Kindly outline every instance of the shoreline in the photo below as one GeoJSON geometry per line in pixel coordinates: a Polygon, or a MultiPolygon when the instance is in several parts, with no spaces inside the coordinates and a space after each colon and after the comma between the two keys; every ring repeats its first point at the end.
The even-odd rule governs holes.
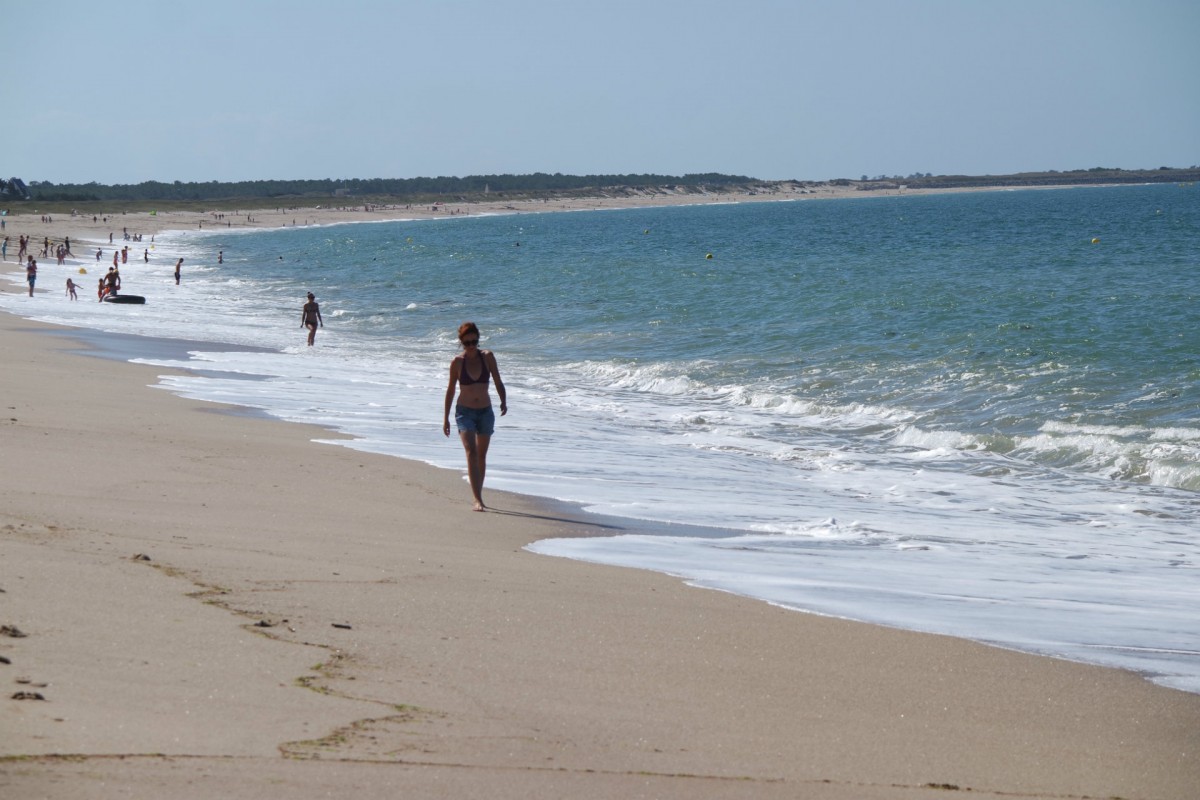
{"type": "Polygon", "coordinates": [[[291,784],[301,798],[353,787],[369,792],[402,787],[420,796],[457,794],[524,797],[537,792],[590,796],[943,797],[950,785],[979,795],[1185,797],[1198,779],[1200,698],[1150,684],[1132,673],[1004,651],[971,642],[804,614],[728,594],[690,588],[674,577],[536,556],[521,549],[531,541],[571,533],[604,534],[597,521],[526,497],[491,492],[496,514],[471,515],[459,472],[312,442],[331,432],[147,390],[161,368],[79,356],[71,332],[0,314],[0,360],[10,378],[4,510],[0,512],[0,623],[19,627],[28,638],[0,638],[7,722],[0,730],[0,786],[33,793],[69,789],[67,796],[120,796],[132,784],[148,794],[260,796],[268,785],[291,784]],[[19,691],[44,693],[46,701],[8,699],[19,691]]]}
{"type": "MultiPolygon", "coordinates": [[[[158,368],[170,372],[227,379],[228,372],[207,370],[203,361],[192,361],[192,350],[257,351],[280,354],[284,351],[237,344],[149,335],[113,333],[88,328],[60,327],[56,322],[54,329],[42,330],[31,327],[28,331],[78,344],[66,352],[119,362],[132,362],[135,358],[184,363],[158,368]]],[[[488,491],[515,495],[538,506],[547,518],[579,520],[590,526],[587,533],[560,532],[554,538],[605,537],[631,534],[709,539],[734,538],[747,534],[745,529],[699,525],[601,513],[587,508],[584,502],[557,499],[553,495],[494,489],[488,491]]],[[[719,590],[798,613],[809,613],[912,632],[945,635],[993,647],[1081,664],[1128,671],[1160,686],[1199,695],[1200,690],[1183,688],[1163,679],[1171,673],[1155,672],[1151,668],[1100,662],[1073,654],[1021,646],[993,638],[963,633],[947,633],[932,629],[893,623],[883,619],[833,612],[775,601],[744,591],[725,588],[719,590]]],[[[263,420],[296,424],[293,420],[254,406],[227,405],[217,401],[209,413],[232,414],[263,420]]],[[[321,425],[325,434],[318,443],[354,447],[355,434],[348,430],[321,425]]],[[[465,472],[457,463],[436,463],[416,457],[388,454],[392,458],[400,458],[422,467],[460,476],[465,472]]],[[[539,550],[537,539],[528,543],[530,552],[549,557],[572,557],[556,555],[553,547],[539,550]]],[[[606,562],[577,557],[580,563],[601,564],[606,562]]],[[[160,382],[156,387],[172,393],[177,391],[160,382]]],[[[252,382],[264,379],[246,374],[243,379],[252,382]]],[[[705,586],[702,581],[688,585],[705,586]]]]}
{"type": "Polygon", "coordinates": [[[1156,686],[1136,674],[1003,650],[972,642],[799,613],[717,591],[695,589],[670,576],[533,555],[522,548],[534,539],[604,530],[518,495],[492,494],[493,514],[471,513],[460,475],[418,463],[313,443],[326,429],[238,415],[151,388],[159,369],[66,352],[74,344],[41,325],[4,314],[0,316],[0,362],[8,375],[4,504],[0,516],[0,614],[27,637],[0,639],[6,723],[0,729],[0,786],[24,796],[116,798],[135,786],[143,795],[252,797],[283,783],[298,797],[315,797],[340,786],[376,793],[401,787],[418,796],[496,796],[696,797],[943,798],[951,785],[977,796],[1187,798],[1200,777],[1200,697],[1156,686]],[[38,692],[45,701],[11,699],[18,692],[38,692]],[[98,436],[93,419],[110,421],[98,436]]]}
{"type": "MultiPolygon", "coordinates": [[[[46,324],[12,315],[15,319],[31,324],[29,329],[17,327],[18,330],[61,339],[77,345],[63,351],[72,354],[124,363],[134,363],[132,359],[160,359],[190,362],[193,350],[241,351],[254,350],[276,353],[281,351],[232,343],[106,332],[93,329],[46,324]]],[[[506,490],[488,489],[488,493],[517,496],[537,505],[547,516],[583,521],[590,527],[589,536],[619,535],[634,529],[640,533],[711,538],[741,535],[743,531],[610,515],[585,509],[582,503],[506,490]]],[[[247,406],[197,401],[214,407],[213,413],[237,415],[284,424],[302,424],[279,418],[259,409],[247,406]]],[[[465,468],[443,467],[411,458],[402,460],[444,473],[465,476],[465,468]]],[[[324,439],[349,440],[354,436],[335,428],[320,426],[324,439]]],[[[210,373],[202,364],[179,367],[176,371],[202,376],[210,373]]],[[[246,381],[260,380],[255,376],[245,376],[246,381]]],[[[224,378],[226,373],[214,373],[224,378]]]]}

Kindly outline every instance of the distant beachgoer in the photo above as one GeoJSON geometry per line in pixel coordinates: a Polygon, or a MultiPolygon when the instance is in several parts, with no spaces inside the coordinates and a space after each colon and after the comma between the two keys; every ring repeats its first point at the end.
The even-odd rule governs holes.
{"type": "Polygon", "coordinates": [[[493,380],[500,400],[501,416],[507,413],[506,390],[501,379],[494,352],[479,349],[480,334],[475,322],[464,322],[458,329],[459,340],[465,351],[454,357],[450,365],[448,386],[445,394],[443,429],[445,436],[450,436],[450,409],[454,404],[456,425],[466,454],[469,481],[474,501],[474,511],[487,511],[481,495],[486,472],[486,457],[495,424],[495,416],[488,391],[489,377],[493,380]],[[456,389],[458,393],[458,402],[454,403],[456,389]]]}
{"type": "Polygon", "coordinates": [[[308,338],[307,342],[308,346],[313,346],[318,326],[323,327],[323,320],[320,313],[319,305],[315,300],[314,294],[310,292],[306,294],[308,302],[303,305],[302,310],[302,327],[308,328],[308,338]]]}
{"type": "Polygon", "coordinates": [[[102,256],[102,249],[98,249],[96,253],[96,261],[98,262],[101,260],[102,256]]]}
{"type": "Polygon", "coordinates": [[[113,268],[117,268],[120,253],[116,250],[114,250],[113,259],[113,268]]]}
{"type": "Polygon", "coordinates": [[[223,251],[219,251],[218,260],[218,264],[223,264],[223,251]]]}
{"type": "Polygon", "coordinates": [[[148,249],[144,249],[144,262],[148,264],[149,258],[148,253],[148,249]]]}
{"type": "Polygon", "coordinates": [[[69,276],[66,280],[66,292],[71,300],[77,300],[76,285],[69,276]]]}
{"type": "Polygon", "coordinates": [[[2,253],[2,260],[7,261],[7,249],[9,241],[9,237],[5,235],[2,246],[0,246],[0,253],[2,253]]]}
{"type": "Polygon", "coordinates": [[[99,277],[98,292],[98,300],[102,302],[105,294],[105,280],[102,276],[100,279],[99,277]]]}
{"type": "Polygon", "coordinates": [[[37,274],[37,262],[30,256],[26,267],[29,297],[33,297],[37,274]]]}
{"type": "Polygon", "coordinates": [[[180,284],[181,266],[184,260],[183,258],[179,258],[175,266],[174,277],[176,286],[180,284]]]}

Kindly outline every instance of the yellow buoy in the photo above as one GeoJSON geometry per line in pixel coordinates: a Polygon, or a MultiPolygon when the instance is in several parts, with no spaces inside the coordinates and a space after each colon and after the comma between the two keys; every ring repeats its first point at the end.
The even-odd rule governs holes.
{"type": "Polygon", "coordinates": [[[1096,244],[1100,243],[1100,240],[1097,236],[1096,238],[1092,238],[1091,242],[1092,244],[1096,244]]]}
{"type": "Polygon", "coordinates": [[[80,267],[78,271],[78,274],[87,274],[86,268],[80,267]]]}

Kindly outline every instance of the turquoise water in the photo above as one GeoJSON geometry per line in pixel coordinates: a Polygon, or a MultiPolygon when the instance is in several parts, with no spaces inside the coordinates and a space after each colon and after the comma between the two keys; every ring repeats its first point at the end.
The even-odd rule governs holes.
{"type": "Polygon", "coordinates": [[[215,345],[190,360],[204,375],[163,377],[163,385],[182,394],[242,404],[354,434],[354,447],[461,469],[461,447],[441,436],[441,403],[456,326],[467,318],[478,322],[509,386],[511,412],[500,421],[489,464],[489,486],[576,502],[615,516],[706,528],[711,536],[675,536],[670,526],[611,538],[538,542],[536,552],[662,570],[698,583],[805,610],[957,635],[1031,651],[1141,670],[1164,684],[1200,692],[1198,492],[1200,488],[1200,190],[1158,185],[542,214],[159,236],[151,266],[131,268],[126,286],[149,299],[146,307],[119,308],[4,295],[4,307],[30,316],[120,332],[208,339],[215,345]],[[314,349],[305,348],[298,313],[306,290],[316,293],[327,322],[314,349]],[[217,342],[262,345],[276,352],[250,353],[221,349],[217,342]],[[185,256],[184,285],[174,287],[170,265],[185,256]]]}

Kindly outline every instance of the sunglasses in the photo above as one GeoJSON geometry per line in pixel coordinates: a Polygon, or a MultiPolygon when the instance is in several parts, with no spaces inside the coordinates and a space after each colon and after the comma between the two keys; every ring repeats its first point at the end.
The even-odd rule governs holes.
{"type": "Polygon", "coordinates": [[[478,345],[480,339],[476,338],[471,340],[460,340],[464,347],[474,347],[478,345]]]}

